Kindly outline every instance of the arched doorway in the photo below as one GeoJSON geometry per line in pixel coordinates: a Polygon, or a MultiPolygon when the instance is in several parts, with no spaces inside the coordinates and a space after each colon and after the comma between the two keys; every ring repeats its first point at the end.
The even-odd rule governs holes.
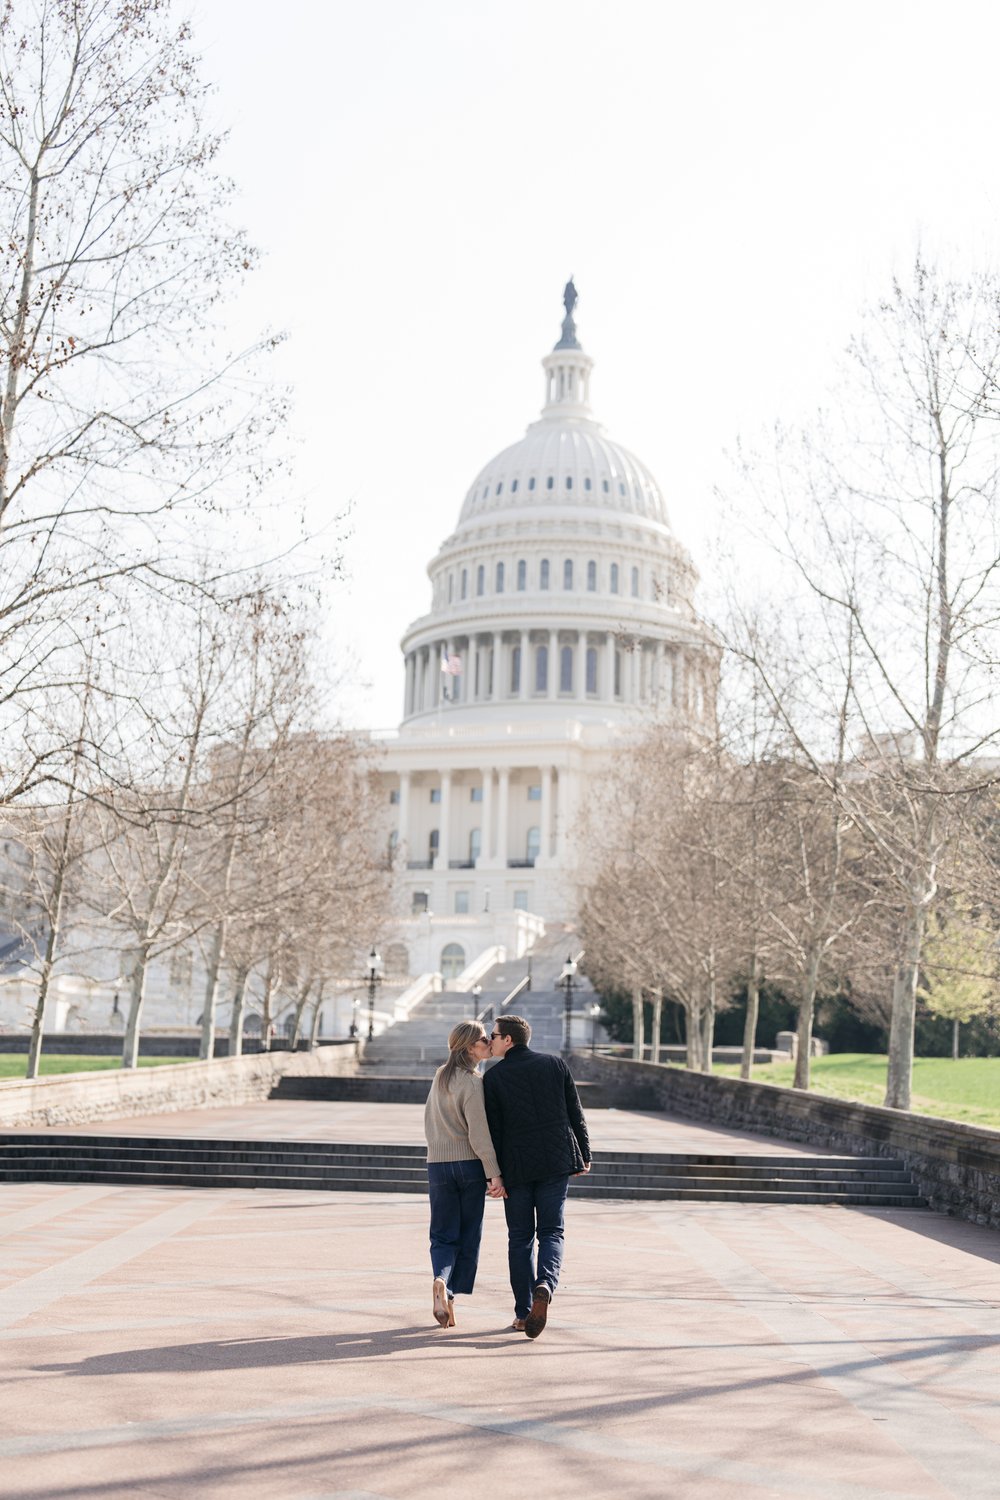
{"type": "Polygon", "coordinates": [[[458,943],[449,943],[442,949],[440,971],[443,978],[448,980],[457,978],[465,967],[466,961],[464,949],[458,943]]]}

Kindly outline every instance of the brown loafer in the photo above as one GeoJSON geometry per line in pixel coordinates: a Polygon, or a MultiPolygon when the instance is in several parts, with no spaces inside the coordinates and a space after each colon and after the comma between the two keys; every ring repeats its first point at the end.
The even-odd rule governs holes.
{"type": "Polygon", "coordinates": [[[515,1318],[510,1326],[512,1331],[522,1332],[525,1331],[525,1319],[515,1318]]]}
{"type": "Polygon", "coordinates": [[[454,1297],[449,1297],[448,1302],[448,1318],[447,1327],[456,1327],[455,1309],[454,1297]]]}
{"type": "Polygon", "coordinates": [[[448,1300],[445,1280],[436,1277],[433,1283],[433,1316],[440,1326],[445,1327],[449,1326],[448,1300]]]}
{"type": "Polygon", "coordinates": [[[529,1339],[536,1339],[545,1328],[551,1296],[547,1287],[539,1285],[535,1290],[531,1310],[524,1321],[524,1331],[529,1339]]]}

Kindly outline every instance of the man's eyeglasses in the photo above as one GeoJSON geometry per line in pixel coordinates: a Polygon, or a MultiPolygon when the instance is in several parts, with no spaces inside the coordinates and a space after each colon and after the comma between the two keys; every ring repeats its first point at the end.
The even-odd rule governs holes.
{"type": "Polygon", "coordinates": [[[490,1040],[502,1039],[502,1034],[497,1032],[492,1032],[489,1039],[490,1040]]]}

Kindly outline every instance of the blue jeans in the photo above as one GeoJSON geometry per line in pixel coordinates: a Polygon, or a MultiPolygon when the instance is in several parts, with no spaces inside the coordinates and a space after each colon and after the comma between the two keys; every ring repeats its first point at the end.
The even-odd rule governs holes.
{"type": "Polygon", "coordinates": [[[515,1317],[524,1319],[530,1310],[535,1286],[544,1285],[552,1296],[558,1283],[564,1248],[564,1214],[569,1178],[565,1176],[508,1187],[504,1204],[508,1233],[508,1256],[510,1280],[515,1302],[515,1317]]]}
{"type": "Polygon", "coordinates": [[[430,1206],[430,1251],[434,1277],[445,1280],[449,1297],[459,1294],[471,1294],[475,1283],[482,1232],[486,1189],[486,1176],[481,1162],[477,1159],[450,1162],[428,1163],[430,1206]]]}

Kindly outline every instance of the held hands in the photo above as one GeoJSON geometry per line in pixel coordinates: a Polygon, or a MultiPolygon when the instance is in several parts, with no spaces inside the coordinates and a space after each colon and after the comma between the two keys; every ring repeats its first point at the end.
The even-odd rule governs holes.
{"type": "Polygon", "coordinates": [[[503,1185],[502,1178],[498,1176],[488,1179],[488,1184],[487,1195],[492,1198],[499,1199],[503,1199],[507,1197],[507,1193],[503,1185]]]}
{"type": "Polygon", "coordinates": [[[587,1175],[591,1170],[592,1164],[591,1162],[587,1162],[580,1171],[572,1175],[587,1175]]]}

